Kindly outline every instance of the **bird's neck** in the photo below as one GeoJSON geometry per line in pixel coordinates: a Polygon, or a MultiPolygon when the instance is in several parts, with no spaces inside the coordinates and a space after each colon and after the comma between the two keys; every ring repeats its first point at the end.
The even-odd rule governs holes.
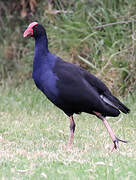
{"type": "Polygon", "coordinates": [[[36,38],[35,39],[35,56],[40,56],[47,55],[49,51],[48,48],[48,40],[46,35],[43,35],[43,36],[36,38]]]}

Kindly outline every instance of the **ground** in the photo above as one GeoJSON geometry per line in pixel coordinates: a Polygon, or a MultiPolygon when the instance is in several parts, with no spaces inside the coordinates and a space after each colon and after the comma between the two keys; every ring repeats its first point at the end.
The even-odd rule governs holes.
{"type": "Polygon", "coordinates": [[[0,90],[0,179],[5,180],[13,179],[14,180],[40,179],[59,180],[117,180],[134,180],[136,176],[136,141],[135,137],[136,131],[136,124],[135,120],[136,114],[135,110],[136,102],[131,96],[121,100],[131,109],[131,113],[127,115],[122,114],[117,118],[109,118],[108,121],[118,137],[129,141],[127,144],[121,143],[119,151],[110,152],[112,146],[112,142],[104,126],[101,121],[93,116],[84,113],[80,115],[75,116],[76,127],[74,143],[71,150],[67,150],[67,144],[69,132],[69,119],[64,113],[48,101],[40,91],[38,91],[31,80],[28,80],[17,88],[4,84],[0,90]]]}

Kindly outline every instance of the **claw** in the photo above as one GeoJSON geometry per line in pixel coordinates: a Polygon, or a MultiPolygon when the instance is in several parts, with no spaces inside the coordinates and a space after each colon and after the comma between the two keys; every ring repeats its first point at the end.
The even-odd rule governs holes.
{"type": "Polygon", "coordinates": [[[114,145],[113,149],[117,149],[116,150],[119,148],[118,139],[117,138],[114,142],[113,140],[114,145]]]}
{"type": "Polygon", "coordinates": [[[122,140],[116,137],[117,138],[113,141],[114,145],[112,149],[112,152],[115,148],[116,150],[119,149],[119,141],[125,143],[129,142],[125,140],[122,140]]]}

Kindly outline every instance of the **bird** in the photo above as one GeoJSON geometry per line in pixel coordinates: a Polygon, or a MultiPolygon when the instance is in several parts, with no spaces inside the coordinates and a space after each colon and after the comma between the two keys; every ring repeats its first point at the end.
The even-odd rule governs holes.
{"type": "Polygon", "coordinates": [[[81,67],[71,63],[65,61],[59,57],[50,52],[48,46],[48,40],[45,28],[40,23],[36,22],[31,22],[28,26],[24,32],[23,37],[33,37],[35,40],[33,67],[32,77],[38,89],[42,91],[42,92],[51,102],[65,113],[69,117],[70,123],[70,130],[68,144],[68,148],[72,147],[74,137],[75,127],[76,126],[73,115],[75,114],[79,114],[83,112],[93,115],[101,119],[105,126],[113,142],[113,149],[119,149],[119,141],[127,144],[127,141],[120,139],[116,137],[109,124],[107,121],[107,117],[115,117],[119,116],[120,112],[122,112],[126,114],[130,112],[130,109],[123,104],[118,98],[114,96],[106,85],[97,77],[81,67]]]}

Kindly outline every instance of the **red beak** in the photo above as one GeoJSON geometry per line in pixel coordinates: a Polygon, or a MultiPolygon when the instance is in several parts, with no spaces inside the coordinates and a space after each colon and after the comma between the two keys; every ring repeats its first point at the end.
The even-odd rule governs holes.
{"type": "Polygon", "coordinates": [[[23,36],[25,37],[29,36],[33,36],[33,29],[32,28],[39,23],[35,22],[32,22],[25,31],[23,36]]]}
{"type": "Polygon", "coordinates": [[[24,37],[31,36],[33,35],[33,29],[32,29],[28,27],[25,31],[24,33],[24,37]]]}

